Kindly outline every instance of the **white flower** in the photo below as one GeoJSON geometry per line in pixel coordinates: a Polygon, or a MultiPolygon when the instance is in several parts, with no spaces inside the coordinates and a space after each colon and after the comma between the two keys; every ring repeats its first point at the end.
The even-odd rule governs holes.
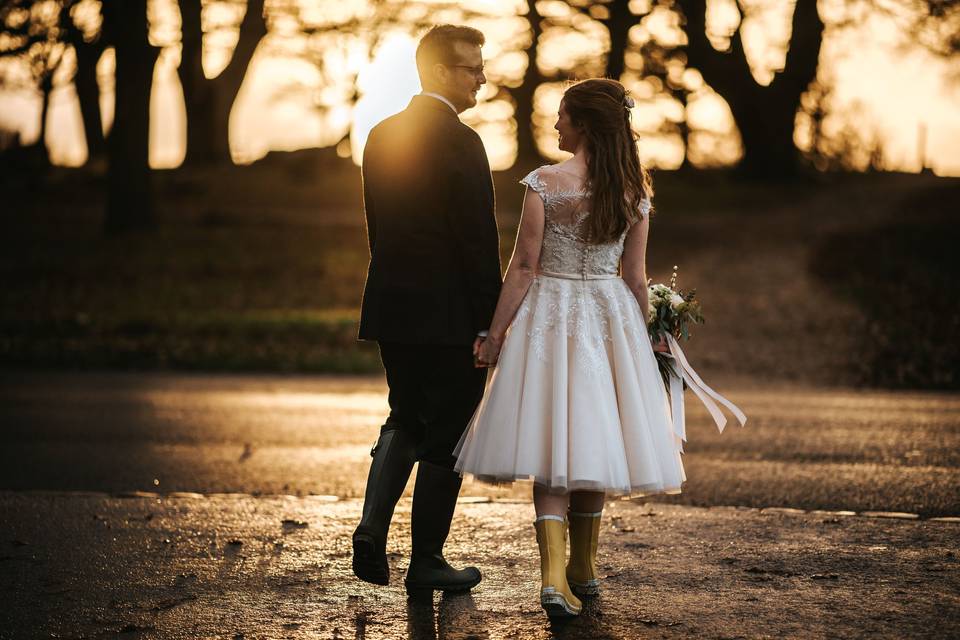
{"type": "Polygon", "coordinates": [[[654,284],[649,288],[649,292],[651,296],[666,300],[670,299],[674,292],[670,288],[665,285],[661,284],[654,284]]]}
{"type": "Polygon", "coordinates": [[[679,294],[673,293],[670,297],[670,303],[673,309],[678,309],[681,305],[685,303],[685,301],[679,294]]]}

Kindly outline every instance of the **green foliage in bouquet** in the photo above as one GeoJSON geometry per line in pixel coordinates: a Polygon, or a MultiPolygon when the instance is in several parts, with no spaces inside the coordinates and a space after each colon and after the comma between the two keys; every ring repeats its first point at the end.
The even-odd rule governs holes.
{"type": "Polygon", "coordinates": [[[670,286],[659,284],[650,285],[648,289],[649,294],[648,309],[648,331],[653,341],[658,341],[661,335],[671,334],[677,339],[690,340],[690,328],[692,324],[702,324],[704,320],[699,302],[695,297],[695,290],[686,293],[676,288],[677,271],[678,267],[674,266],[670,286]]]}
{"type": "MultiPolygon", "coordinates": [[[[669,286],[661,284],[648,285],[648,331],[652,342],[657,343],[668,333],[678,340],[690,340],[690,325],[695,324],[702,324],[704,320],[699,303],[695,298],[695,290],[685,293],[676,287],[678,266],[674,266],[669,286]]],[[[669,387],[669,376],[678,375],[671,355],[661,352],[654,352],[664,384],[669,387]]]]}

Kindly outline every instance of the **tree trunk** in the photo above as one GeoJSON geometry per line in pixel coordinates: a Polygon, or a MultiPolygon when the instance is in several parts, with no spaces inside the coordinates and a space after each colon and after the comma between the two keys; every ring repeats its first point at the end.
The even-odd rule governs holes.
{"type": "Polygon", "coordinates": [[[106,143],[103,131],[102,115],[99,102],[100,98],[96,67],[102,53],[103,47],[97,43],[84,43],[80,37],[81,43],[74,43],[77,61],[77,68],[74,81],[81,113],[88,154],[87,165],[106,154],[106,143]]]}
{"type": "Polygon", "coordinates": [[[792,178],[799,170],[799,153],[793,140],[796,113],[800,106],[800,98],[816,76],[824,25],[818,14],[815,0],[798,0],[793,14],[791,39],[784,69],[776,74],[771,84],[765,87],[754,82],[745,54],[739,29],[731,36],[731,49],[726,53],[713,48],[705,34],[705,0],[679,0],[686,22],[689,65],[700,70],[706,82],[727,101],[741,135],[744,153],[738,168],[746,177],[761,179],[792,178]]]}
{"type": "Polygon", "coordinates": [[[532,32],[532,42],[527,52],[528,56],[528,65],[521,85],[511,92],[516,104],[515,109],[515,117],[517,129],[517,162],[538,162],[543,159],[536,142],[533,118],[534,112],[534,94],[537,87],[544,81],[537,67],[537,53],[538,41],[542,31],[542,19],[536,8],[536,0],[528,0],[528,19],[532,32]]]}
{"type": "Polygon", "coordinates": [[[266,33],[266,26],[263,16],[264,0],[249,0],[246,14],[240,26],[238,43],[228,64],[215,79],[207,79],[203,71],[202,54],[201,0],[180,0],[182,27],[182,58],[178,73],[183,89],[186,110],[187,148],[184,164],[231,163],[229,143],[229,119],[231,110],[257,46],[266,33]]]}
{"type": "Polygon", "coordinates": [[[629,30],[637,21],[638,17],[629,10],[629,0],[614,0],[607,5],[609,13],[609,18],[603,21],[604,25],[608,30],[610,39],[610,48],[606,62],[605,77],[620,81],[625,70],[625,55],[629,42],[629,30]]]}
{"type": "Polygon", "coordinates": [[[727,99],[740,133],[743,147],[743,156],[737,169],[747,177],[770,181],[779,177],[788,178],[795,176],[799,167],[798,152],[793,140],[796,112],[798,103],[774,92],[766,92],[757,87],[751,94],[734,95],[727,99]]]}
{"type": "Polygon", "coordinates": [[[113,125],[107,142],[109,163],[108,188],[105,226],[107,233],[118,233],[152,227],[155,223],[151,184],[151,170],[149,164],[149,123],[150,101],[154,67],[159,50],[148,43],[147,0],[104,0],[103,5],[103,28],[106,38],[115,48],[116,61],[115,82],[115,109],[113,125]]]}
{"type": "Polygon", "coordinates": [[[691,131],[687,117],[689,104],[688,94],[685,90],[681,89],[673,92],[674,97],[681,103],[684,113],[684,117],[677,125],[678,134],[680,135],[684,151],[683,158],[679,170],[688,170],[692,169],[692,165],[690,161],[689,155],[691,131]]]}
{"type": "Polygon", "coordinates": [[[181,39],[182,43],[181,60],[178,70],[185,101],[187,142],[184,164],[197,164],[217,161],[224,159],[216,150],[218,146],[214,139],[215,128],[212,121],[212,83],[205,77],[202,62],[201,0],[180,0],[179,5],[181,16],[181,39]]]}
{"type": "Polygon", "coordinates": [[[82,31],[71,18],[70,12],[76,5],[76,1],[66,1],[61,5],[60,26],[64,34],[64,42],[74,49],[76,60],[76,69],[73,80],[79,104],[87,149],[87,165],[106,154],[106,145],[103,130],[102,116],[99,101],[100,97],[96,67],[104,49],[103,40],[99,35],[88,43],[84,38],[82,31]]]}
{"type": "Polygon", "coordinates": [[[50,97],[53,86],[53,70],[43,75],[40,81],[40,88],[42,99],[39,127],[39,136],[35,144],[36,152],[35,158],[39,165],[45,167],[49,165],[49,152],[47,146],[47,123],[49,111],[50,97]]]}

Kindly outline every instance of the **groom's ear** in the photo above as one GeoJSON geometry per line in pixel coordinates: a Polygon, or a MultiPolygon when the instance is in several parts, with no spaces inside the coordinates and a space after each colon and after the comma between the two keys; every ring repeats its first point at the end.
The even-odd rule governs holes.
{"type": "Polygon", "coordinates": [[[450,69],[445,65],[441,63],[436,63],[431,67],[431,72],[433,77],[432,79],[439,84],[444,86],[448,83],[450,76],[450,69]]]}

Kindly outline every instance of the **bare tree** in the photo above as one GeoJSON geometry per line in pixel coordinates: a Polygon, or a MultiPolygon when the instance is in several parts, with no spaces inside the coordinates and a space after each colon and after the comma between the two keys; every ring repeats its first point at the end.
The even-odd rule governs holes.
{"type": "Polygon", "coordinates": [[[86,15],[96,11],[97,16],[79,16],[80,0],[13,0],[0,6],[0,26],[7,45],[0,52],[0,56],[18,59],[30,72],[32,86],[42,95],[40,128],[41,132],[36,147],[42,157],[46,158],[46,124],[50,95],[54,87],[54,76],[59,73],[62,82],[73,81],[76,88],[88,151],[88,162],[102,155],[106,149],[99,103],[99,91],[96,74],[96,66],[104,49],[104,44],[99,32],[99,7],[89,4],[83,8],[86,15]],[[63,64],[71,48],[75,55],[72,78],[67,78],[60,72],[71,69],[69,63],[63,64]]]}
{"type": "MultiPolygon", "coordinates": [[[[851,171],[882,170],[886,164],[883,136],[877,124],[872,124],[863,115],[867,105],[839,103],[836,96],[836,84],[828,70],[821,70],[816,80],[802,98],[797,120],[797,127],[805,160],[820,171],[851,171]]],[[[900,40],[894,40],[894,47],[912,55],[919,49],[947,61],[954,61],[960,54],[960,0],[850,0],[832,13],[829,27],[832,32],[861,28],[865,20],[871,17],[878,17],[895,25],[900,40]]],[[[920,166],[926,168],[926,127],[921,125],[918,135],[918,155],[920,166]]],[[[960,81],[960,69],[955,64],[947,71],[954,81],[960,81]]]]}
{"type": "Polygon", "coordinates": [[[899,0],[907,4],[908,13],[913,15],[912,23],[909,33],[918,41],[930,51],[942,57],[953,59],[960,55],[960,0],[899,0]]]}
{"type": "Polygon", "coordinates": [[[643,62],[642,74],[657,80],[663,92],[678,102],[683,110],[684,116],[676,122],[665,120],[661,126],[660,133],[677,135],[682,142],[685,151],[681,167],[686,168],[690,167],[689,154],[691,129],[686,117],[686,112],[691,92],[683,82],[682,72],[686,65],[686,54],[683,47],[665,46],[653,36],[639,47],[643,62]]]}
{"type": "MultiPolygon", "coordinates": [[[[840,15],[838,27],[858,26],[866,14],[878,14],[893,22],[900,37],[899,46],[906,50],[911,50],[919,46],[928,52],[947,61],[953,61],[960,56],[960,0],[848,0],[842,5],[843,11],[840,15]]],[[[955,79],[960,80],[960,71],[955,66],[952,74],[955,79]]]]}
{"type": "Polygon", "coordinates": [[[510,91],[515,105],[515,117],[517,128],[517,161],[538,162],[542,157],[536,142],[534,120],[534,98],[537,87],[545,81],[538,67],[537,53],[539,41],[543,31],[543,19],[536,7],[536,0],[527,0],[527,19],[530,25],[531,37],[530,45],[527,51],[528,62],[521,85],[510,91]]]}
{"type": "Polygon", "coordinates": [[[799,167],[797,150],[793,140],[795,120],[801,97],[816,77],[824,25],[818,13],[816,0],[797,0],[792,17],[792,32],[784,66],[767,86],[757,83],[752,74],[744,49],[739,25],[731,35],[729,48],[725,51],[715,49],[706,32],[706,0],[677,0],[686,21],[685,30],[688,38],[687,53],[689,65],[699,70],[707,83],[723,97],[729,105],[743,142],[743,156],[739,167],[746,176],[763,179],[795,176],[799,167]]]}
{"type": "MultiPolygon", "coordinates": [[[[361,97],[357,84],[358,75],[362,65],[346,63],[349,59],[356,58],[371,61],[386,34],[393,30],[402,30],[413,34],[431,25],[424,17],[428,11],[416,11],[418,3],[391,3],[384,0],[370,0],[368,7],[358,7],[354,15],[335,21],[305,11],[304,4],[297,2],[278,3],[273,6],[276,19],[286,22],[296,45],[273,45],[281,55],[294,55],[308,62],[316,69],[319,80],[317,85],[306,86],[300,82],[291,82],[281,88],[277,95],[311,92],[313,106],[321,116],[345,105],[354,110],[361,97]],[[335,63],[335,53],[341,56],[335,63]]],[[[350,130],[348,126],[346,130],[331,146],[335,147],[350,142],[350,130]]]]}
{"type": "Polygon", "coordinates": [[[229,142],[229,117],[249,64],[258,45],[267,32],[264,16],[264,0],[248,0],[245,14],[240,24],[237,44],[226,67],[215,78],[206,78],[203,66],[202,0],[179,0],[181,19],[181,61],[178,71],[183,90],[186,110],[187,143],[185,164],[219,163],[228,165],[231,161],[229,142]]]}
{"type": "MultiPolygon", "coordinates": [[[[415,37],[437,23],[431,16],[434,8],[429,2],[410,2],[398,3],[387,0],[371,0],[365,5],[354,5],[352,12],[334,19],[310,9],[302,2],[278,0],[270,4],[270,19],[278,24],[278,37],[269,39],[268,51],[281,56],[295,56],[310,63],[317,71],[318,83],[291,81],[277,92],[278,97],[311,92],[313,105],[320,116],[345,106],[353,110],[362,96],[357,85],[358,74],[365,64],[373,60],[387,35],[403,32],[415,37]]],[[[485,14],[458,6],[445,20],[467,24],[477,24],[478,20],[489,19],[485,14]]],[[[329,132],[340,136],[328,146],[341,147],[350,143],[350,127],[343,131],[329,132]]],[[[491,98],[498,101],[514,91],[501,85],[500,91],[491,98]]]]}
{"type": "MultiPolygon", "coordinates": [[[[744,152],[739,167],[744,174],[761,178],[793,175],[797,169],[798,154],[793,141],[794,118],[805,90],[815,80],[824,26],[816,10],[816,0],[798,0],[792,19],[793,32],[785,66],[767,87],[756,82],[746,57],[738,26],[729,38],[729,48],[723,51],[716,49],[708,36],[706,21],[706,0],[653,0],[648,9],[669,11],[680,15],[686,39],[679,43],[662,43],[655,35],[641,43],[639,51],[643,61],[642,68],[633,70],[644,76],[656,78],[663,91],[686,108],[689,91],[682,81],[682,70],[687,67],[697,68],[709,86],[723,97],[729,105],[741,137],[744,152]]],[[[600,21],[610,33],[610,48],[607,58],[607,76],[620,79],[627,70],[626,54],[630,47],[629,30],[649,14],[634,15],[627,0],[604,0],[597,2],[570,0],[569,4],[600,21]]],[[[678,133],[687,146],[690,132],[686,119],[666,127],[665,131],[678,133]]]]}
{"type": "Polygon", "coordinates": [[[46,144],[48,115],[51,93],[54,86],[54,76],[63,61],[66,47],[62,41],[61,5],[35,0],[11,0],[0,6],[0,26],[1,31],[0,57],[18,59],[29,72],[28,85],[42,96],[39,120],[39,135],[32,154],[43,166],[50,163],[46,144]]]}
{"type": "Polygon", "coordinates": [[[639,21],[639,15],[632,12],[630,5],[630,0],[569,0],[568,5],[573,9],[597,21],[605,27],[609,34],[610,44],[605,63],[604,77],[620,80],[626,70],[625,54],[629,46],[629,30],[639,21]]]}
{"type": "Polygon", "coordinates": [[[87,149],[87,164],[93,163],[106,154],[106,142],[103,130],[102,114],[100,107],[100,94],[97,78],[97,65],[106,47],[95,19],[91,18],[86,21],[79,15],[78,0],[68,0],[63,3],[61,14],[61,23],[64,29],[64,39],[75,50],[76,68],[73,79],[78,98],[87,149]]]}
{"type": "MultiPolygon", "coordinates": [[[[620,27],[626,24],[621,18],[620,9],[628,11],[627,3],[618,1],[609,4],[618,6],[611,13],[606,3],[576,2],[566,2],[567,12],[562,12],[552,9],[550,15],[542,14],[535,0],[527,0],[526,15],[531,31],[527,53],[528,61],[522,83],[508,91],[514,101],[518,141],[518,161],[537,162],[543,158],[536,141],[535,105],[534,100],[538,88],[545,83],[555,83],[574,78],[600,74],[611,75],[610,67],[623,69],[622,60],[616,61],[616,52],[599,62],[590,54],[566,62],[563,67],[544,71],[540,51],[549,30],[563,29],[582,30],[585,25],[600,24],[610,29],[614,19],[620,27]]],[[[624,41],[629,27],[621,33],[624,41]]],[[[616,40],[617,36],[611,32],[611,40],[616,40]]],[[[621,58],[624,50],[620,49],[621,58]]]]}

